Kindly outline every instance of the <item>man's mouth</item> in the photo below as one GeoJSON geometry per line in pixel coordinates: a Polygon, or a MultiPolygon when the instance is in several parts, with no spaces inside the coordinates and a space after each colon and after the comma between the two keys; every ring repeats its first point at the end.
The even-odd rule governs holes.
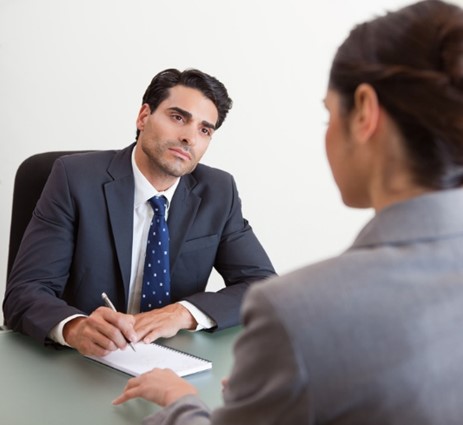
{"type": "Polygon", "coordinates": [[[181,148],[169,148],[170,151],[173,152],[174,155],[182,159],[187,160],[191,160],[192,158],[191,154],[187,151],[181,148]]]}

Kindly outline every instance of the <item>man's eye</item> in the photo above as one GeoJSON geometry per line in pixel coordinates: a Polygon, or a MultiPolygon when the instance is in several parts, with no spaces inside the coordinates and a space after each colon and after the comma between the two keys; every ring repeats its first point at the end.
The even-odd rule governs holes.
{"type": "Polygon", "coordinates": [[[211,134],[211,133],[210,129],[209,129],[205,127],[201,129],[201,132],[205,135],[206,135],[210,136],[211,134]]]}
{"type": "Polygon", "coordinates": [[[171,116],[173,117],[173,119],[177,121],[183,121],[183,117],[181,115],[175,114],[171,116]]]}

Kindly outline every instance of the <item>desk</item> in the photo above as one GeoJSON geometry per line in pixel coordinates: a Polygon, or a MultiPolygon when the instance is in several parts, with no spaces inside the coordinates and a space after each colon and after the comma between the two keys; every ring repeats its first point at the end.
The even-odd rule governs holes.
{"type": "MultiPolygon", "coordinates": [[[[114,406],[110,403],[124,388],[129,376],[88,359],[71,349],[48,347],[42,346],[27,336],[8,331],[0,331],[0,423],[11,425],[71,425],[140,424],[143,418],[159,409],[156,405],[141,399],[132,400],[120,406],[114,406]]],[[[183,331],[173,338],[157,341],[163,344],[175,348],[209,359],[213,362],[213,369],[185,378],[199,389],[201,398],[211,407],[217,407],[222,403],[221,390],[221,379],[229,375],[232,363],[232,346],[241,328],[237,327],[211,334],[204,332],[192,333],[183,331]]]]}

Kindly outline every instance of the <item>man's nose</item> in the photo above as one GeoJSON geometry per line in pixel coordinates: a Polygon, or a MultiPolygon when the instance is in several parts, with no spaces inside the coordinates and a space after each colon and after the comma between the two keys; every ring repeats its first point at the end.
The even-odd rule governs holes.
{"type": "Polygon", "coordinates": [[[180,135],[180,136],[182,143],[184,143],[188,145],[193,145],[196,143],[196,139],[197,135],[196,130],[193,125],[192,127],[191,125],[187,125],[182,128],[182,131],[180,135]]]}

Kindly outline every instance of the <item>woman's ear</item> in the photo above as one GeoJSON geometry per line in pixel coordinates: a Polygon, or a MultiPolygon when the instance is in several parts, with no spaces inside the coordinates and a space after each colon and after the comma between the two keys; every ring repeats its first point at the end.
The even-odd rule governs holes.
{"type": "Polygon", "coordinates": [[[354,107],[351,124],[351,132],[355,140],[363,144],[369,141],[376,131],[379,123],[380,107],[376,92],[372,86],[363,82],[357,88],[354,94],[354,107]]]}

